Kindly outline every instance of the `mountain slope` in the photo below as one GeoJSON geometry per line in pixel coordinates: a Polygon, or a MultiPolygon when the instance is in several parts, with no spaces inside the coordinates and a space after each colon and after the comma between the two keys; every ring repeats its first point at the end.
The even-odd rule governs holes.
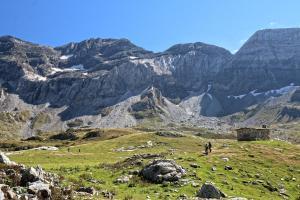
{"type": "MultiPolygon", "coordinates": [[[[251,37],[235,55],[223,48],[203,43],[192,43],[175,45],[164,52],[154,53],[137,46],[125,39],[91,39],[54,48],[35,44],[10,36],[0,37],[0,82],[2,94],[1,99],[1,111],[13,113],[26,111],[30,113],[28,119],[20,122],[20,133],[27,136],[42,131],[67,129],[69,123],[75,120],[80,120],[80,126],[105,127],[116,127],[134,126],[141,123],[147,118],[155,116],[159,118],[162,123],[185,123],[192,126],[207,126],[212,127],[216,124],[223,124],[223,120],[219,118],[256,107],[255,115],[261,115],[256,109],[268,107],[268,103],[283,96],[292,94],[292,90],[300,85],[300,29],[276,29],[258,31],[251,37]],[[32,126],[36,121],[41,123],[37,126],[32,126]],[[43,116],[38,121],[35,116],[43,116]],[[288,88],[283,93],[281,88],[288,88]]],[[[292,108],[282,103],[278,104],[282,116],[294,116],[288,120],[298,120],[298,112],[299,96],[297,92],[289,100],[294,102],[292,108]]],[[[257,116],[250,124],[261,125],[257,116]]],[[[273,115],[266,121],[270,122],[276,122],[273,115]]],[[[250,120],[249,113],[244,119],[250,120]]]]}

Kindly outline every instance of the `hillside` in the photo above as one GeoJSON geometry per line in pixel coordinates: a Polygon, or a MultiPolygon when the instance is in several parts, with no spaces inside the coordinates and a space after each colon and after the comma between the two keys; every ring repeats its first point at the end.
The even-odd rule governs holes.
{"type": "MultiPolygon", "coordinates": [[[[239,142],[234,140],[222,139],[206,139],[190,134],[185,131],[178,137],[173,133],[168,136],[159,135],[154,132],[146,132],[129,129],[108,129],[101,133],[101,137],[87,140],[82,139],[85,133],[78,133],[80,139],[66,143],[57,150],[52,151],[42,150],[27,150],[8,153],[9,157],[14,161],[31,166],[40,165],[48,171],[54,172],[62,176],[65,184],[74,189],[84,186],[93,186],[100,194],[93,197],[97,199],[108,199],[107,193],[113,195],[115,199],[193,199],[203,183],[208,181],[213,182],[230,199],[234,197],[243,197],[249,199],[299,199],[300,159],[300,150],[298,145],[293,145],[287,142],[277,141],[239,142]],[[187,174],[177,182],[151,183],[136,174],[136,170],[140,170],[154,159],[171,159],[186,170],[187,174]],[[203,155],[204,146],[210,140],[213,145],[212,152],[207,156],[203,155]]],[[[41,142],[28,141],[23,144],[54,145],[53,141],[47,141],[41,142]]]]}

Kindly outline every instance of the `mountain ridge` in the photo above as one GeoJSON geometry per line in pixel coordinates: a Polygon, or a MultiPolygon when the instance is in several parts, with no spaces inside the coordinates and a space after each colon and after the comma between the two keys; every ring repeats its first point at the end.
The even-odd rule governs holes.
{"type": "MultiPolygon", "coordinates": [[[[174,45],[163,52],[155,53],[144,49],[133,44],[127,39],[105,39],[97,38],[85,40],[78,43],[71,43],[58,47],[49,47],[31,43],[11,36],[0,36],[0,72],[1,88],[3,92],[2,105],[17,105],[21,100],[20,107],[1,110],[11,112],[15,109],[20,111],[27,110],[34,116],[38,116],[41,110],[47,109],[51,114],[46,124],[40,127],[41,130],[51,130],[55,121],[57,128],[66,129],[68,121],[79,118],[83,121],[82,126],[89,126],[102,127],[104,123],[112,127],[117,125],[113,117],[123,120],[122,126],[134,126],[143,122],[149,115],[160,118],[166,123],[184,123],[195,125],[202,123],[209,127],[214,127],[216,123],[225,123],[222,117],[237,113],[248,107],[261,104],[270,98],[277,98],[279,94],[275,92],[266,93],[267,91],[276,90],[291,85],[300,86],[300,49],[296,44],[300,43],[300,29],[258,30],[242,47],[236,54],[232,54],[224,48],[200,42],[174,45]],[[156,94],[160,94],[159,100],[143,99],[143,91],[150,87],[155,88],[156,94]],[[139,119],[135,118],[136,112],[132,113],[132,105],[147,105],[150,110],[145,113],[139,112],[139,119]],[[168,102],[164,104],[155,105],[159,102],[168,102]]],[[[292,115],[299,116],[293,109],[292,115]]],[[[292,93],[291,89],[284,93],[292,93]]],[[[32,130],[33,134],[38,130],[32,130]]]]}

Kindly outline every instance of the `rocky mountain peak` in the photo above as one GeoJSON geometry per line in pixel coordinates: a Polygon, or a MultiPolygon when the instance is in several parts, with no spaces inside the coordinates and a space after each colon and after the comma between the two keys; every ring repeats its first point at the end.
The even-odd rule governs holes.
{"type": "Polygon", "coordinates": [[[250,42],[253,41],[259,42],[260,41],[272,41],[284,43],[289,44],[294,44],[291,42],[295,42],[299,43],[300,39],[300,28],[282,28],[280,29],[266,29],[257,31],[249,40],[250,42]]]}
{"type": "Polygon", "coordinates": [[[210,45],[205,43],[199,42],[197,42],[195,43],[177,44],[171,47],[165,51],[165,53],[174,54],[186,54],[190,52],[201,52],[205,54],[212,54],[221,53],[226,54],[229,56],[232,54],[227,50],[223,48],[214,45],[210,45]]]}
{"type": "Polygon", "coordinates": [[[260,30],[253,34],[250,38],[242,47],[237,53],[237,56],[241,55],[245,55],[251,53],[263,53],[264,55],[259,57],[266,59],[286,59],[296,55],[296,54],[300,53],[300,28],[290,28],[286,29],[270,29],[260,30]]]}
{"type": "Polygon", "coordinates": [[[109,57],[114,55],[118,53],[125,52],[129,54],[138,53],[145,54],[150,52],[145,50],[142,48],[137,46],[132,43],[127,39],[110,39],[94,38],[90,38],[92,39],[85,40],[78,43],[70,43],[66,45],[59,47],[58,47],[54,49],[61,51],[63,55],[64,54],[80,54],[78,55],[87,54],[95,54],[102,55],[106,57],[109,57]]]}

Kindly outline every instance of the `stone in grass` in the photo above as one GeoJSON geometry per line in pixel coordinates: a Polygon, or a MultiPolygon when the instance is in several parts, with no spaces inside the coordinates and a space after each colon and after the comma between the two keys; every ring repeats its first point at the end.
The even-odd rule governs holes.
{"type": "Polygon", "coordinates": [[[227,170],[232,170],[234,169],[230,166],[225,166],[224,169],[227,170]]]}
{"type": "Polygon", "coordinates": [[[81,192],[86,193],[93,195],[97,192],[96,191],[93,187],[81,187],[77,189],[77,192],[81,192]]]}
{"type": "Polygon", "coordinates": [[[216,187],[215,187],[213,183],[207,182],[206,183],[202,185],[201,189],[197,192],[197,197],[204,198],[208,198],[208,199],[210,198],[219,199],[223,197],[226,197],[226,195],[222,192],[216,187]]]}
{"type": "Polygon", "coordinates": [[[195,168],[199,168],[200,166],[196,163],[192,163],[191,162],[190,167],[195,168]]]}
{"type": "Polygon", "coordinates": [[[263,186],[269,190],[271,192],[272,192],[279,191],[277,190],[279,189],[274,186],[268,181],[267,180],[266,184],[263,184],[263,186]]]}
{"type": "Polygon", "coordinates": [[[186,174],[186,171],[180,166],[175,163],[175,161],[171,160],[163,159],[165,160],[155,160],[151,163],[144,167],[141,171],[140,175],[145,179],[152,182],[157,183],[161,183],[165,181],[169,182],[173,182],[177,181],[183,176],[186,174]]]}
{"type": "Polygon", "coordinates": [[[117,178],[114,182],[114,183],[119,184],[128,183],[133,176],[131,175],[127,176],[122,176],[117,178]]]}

